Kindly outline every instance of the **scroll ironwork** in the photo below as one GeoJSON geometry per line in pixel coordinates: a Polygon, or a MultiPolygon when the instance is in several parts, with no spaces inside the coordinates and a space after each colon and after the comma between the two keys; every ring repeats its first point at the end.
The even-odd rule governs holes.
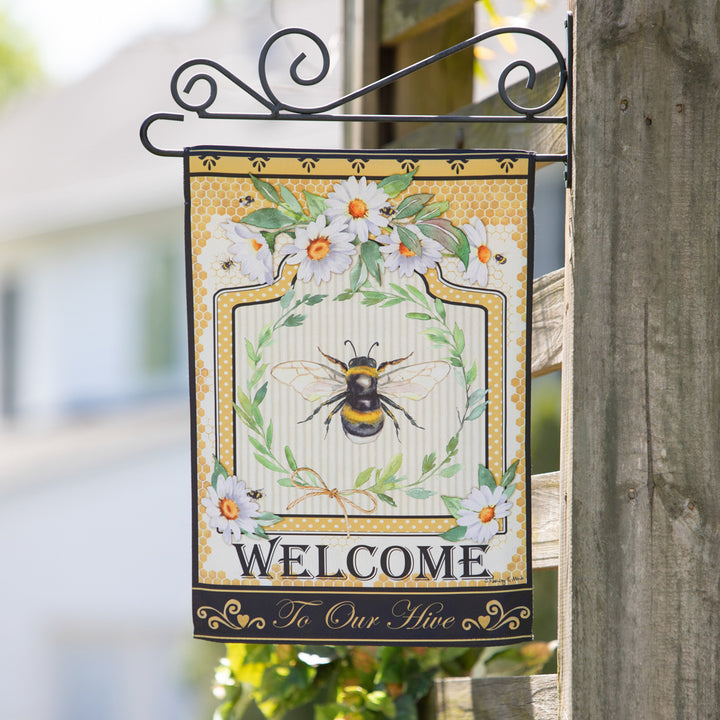
{"type": "MultiPolygon", "coordinates": [[[[207,59],[194,59],[180,65],[171,78],[171,94],[176,104],[187,113],[195,113],[200,119],[365,122],[507,123],[565,124],[566,128],[566,152],[562,154],[537,155],[538,161],[566,163],[566,184],[571,180],[571,149],[572,33],[572,16],[568,15],[566,23],[568,37],[567,60],[554,42],[538,31],[523,27],[496,28],[479,34],[350,93],[332,102],[314,107],[302,107],[283,102],[272,88],[267,71],[268,55],[277,41],[288,36],[303,36],[312,42],[320,53],[322,67],[311,76],[303,76],[302,67],[308,56],[301,51],[290,65],[289,74],[294,83],[301,86],[313,86],[325,80],[330,67],[330,55],[323,41],[311,31],[299,28],[289,28],[278,31],[265,42],[258,59],[258,76],[264,95],[218,63],[207,59]],[[498,94],[512,114],[504,115],[466,115],[460,114],[438,115],[362,114],[332,112],[372,92],[387,86],[426,67],[493,37],[506,34],[528,36],[541,42],[554,56],[557,73],[557,85],[551,97],[540,105],[527,107],[516,102],[509,96],[507,84],[509,74],[521,67],[527,74],[526,89],[533,89],[537,71],[528,60],[517,59],[508,64],[500,74],[498,82],[498,94]],[[221,76],[251,97],[264,108],[265,112],[223,112],[212,109],[219,93],[216,75],[221,76]],[[564,93],[566,111],[562,114],[545,114],[557,106],[564,93]],[[203,86],[207,89],[199,100],[192,101],[189,95],[203,86]],[[193,73],[181,89],[181,81],[189,71],[193,73]]],[[[148,137],[150,126],[159,121],[183,121],[185,116],[177,113],[156,113],[144,119],[140,131],[141,141],[148,151],[161,156],[182,156],[182,151],[157,148],[148,137]]]]}

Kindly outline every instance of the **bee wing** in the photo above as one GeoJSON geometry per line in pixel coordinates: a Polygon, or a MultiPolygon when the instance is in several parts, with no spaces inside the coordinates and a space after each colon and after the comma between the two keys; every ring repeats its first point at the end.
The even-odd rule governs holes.
{"type": "Polygon", "coordinates": [[[451,366],[445,361],[430,361],[392,370],[386,373],[381,374],[378,384],[378,391],[404,399],[418,400],[427,396],[437,384],[448,375],[451,366]]]}
{"type": "Polygon", "coordinates": [[[291,387],[306,399],[312,401],[317,401],[346,388],[345,378],[340,372],[315,362],[297,360],[280,363],[271,369],[271,375],[278,381],[291,387]]]}

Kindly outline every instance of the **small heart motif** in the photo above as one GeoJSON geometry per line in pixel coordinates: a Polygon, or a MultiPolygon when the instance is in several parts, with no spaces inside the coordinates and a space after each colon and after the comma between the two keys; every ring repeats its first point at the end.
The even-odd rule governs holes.
{"type": "Polygon", "coordinates": [[[483,629],[487,629],[488,626],[490,622],[490,616],[488,615],[480,615],[482,616],[478,616],[478,621],[480,625],[483,629]]]}
{"type": "Polygon", "coordinates": [[[250,620],[250,616],[247,614],[237,615],[237,620],[238,626],[242,629],[247,626],[250,620]]]}

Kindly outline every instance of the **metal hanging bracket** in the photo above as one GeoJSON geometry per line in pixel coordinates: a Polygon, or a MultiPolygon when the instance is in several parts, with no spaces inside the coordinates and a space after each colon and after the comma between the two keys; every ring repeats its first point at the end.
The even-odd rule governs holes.
{"type": "MultiPolygon", "coordinates": [[[[315,44],[322,56],[322,68],[314,77],[302,78],[297,71],[307,56],[300,53],[290,65],[290,77],[297,85],[310,86],[321,82],[327,75],[330,65],[330,56],[326,46],[318,36],[306,29],[289,28],[278,31],[265,42],[259,56],[258,73],[263,95],[215,61],[204,59],[189,60],[178,67],[171,79],[171,93],[176,105],[202,119],[360,122],[506,123],[561,124],[566,125],[566,153],[537,155],[537,160],[543,162],[562,162],[566,165],[565,178],[567,187],[571,187],[572,177],[571,135],[573,15],[569,13],[566,21],[567,35],[567,61],[558,47],[546,36],[530,28],[518,27],[502,27],[481,33],[342,97],[336,101],[317,107],[298,107],[282,102],[270,87],[267,72],[267,57],[273,45],[287,35],[303,35],[315,44]],[[498,80],[498,92],[504,103],[515,114],[501,115],[416,115],[331,113],[336,109],[456,53],[496,36],[508,34],[531,36],[544,44],[553,53],[558,76],[555,92],[549,100],[537,107],[523,107],[512,100],[507,93],[507,77],[515,68],[523,68],[528,74],[526,88],[533,89],[537,72],[528,60],[514,60],[505,67],[498,80]],[[266,109],[267,113],[238,113],[216,112],[211,109],[218,95],[217,79],[207,70],[213,70],[249,95],[266,109]],[[199,102],[192,102],[186,97],[200,81],[206,83],[207,95],[199,102]],[[561,115],[545,114],[558,104],[565,94],[565,113],[561,115]],[[188,70],[198,68],[180,92],[180,79],[188,70]]],[[[176,113],[156,113],[146,118],[140,127],[140,137],[145,149],[159,156],[182,157],[184,151],[162,149],[153,145],[148,136],[150,126],[159,121],[182,122],[186,116],[176,113]]]]}

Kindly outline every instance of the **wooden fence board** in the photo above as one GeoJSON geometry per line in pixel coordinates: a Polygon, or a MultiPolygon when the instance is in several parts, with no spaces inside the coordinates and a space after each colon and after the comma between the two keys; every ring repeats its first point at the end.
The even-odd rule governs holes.
{"type": "Polygon", "coordinates": [[[448,678],[436,683],[430,702],[430,713],[427,717],[437,720],[556,720],[558,703],[557,684],[557,676],[553,674],[521,677],[475,679],[471,678],[448,678]]]}
{"type": "Polygon", "coordinates": [[[532,348],[531,371],[534,378],[560,369],[562,356],[564,297],[564,269],[562,268],[535,280],[533,288],[532,331],[532,348]]]}
{"type": "Polygon", "coordinates": [[[560,474],[556,472],[531,476],[531,504],[532,520],[531,524],[532,540],[532,569],[553,568],[558,566],[559,550],[560,474]]]}

